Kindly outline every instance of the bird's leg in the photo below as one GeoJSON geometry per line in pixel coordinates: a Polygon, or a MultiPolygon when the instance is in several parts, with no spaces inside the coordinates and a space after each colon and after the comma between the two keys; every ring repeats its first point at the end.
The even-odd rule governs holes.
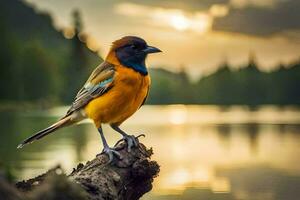
{"type": "Polygon", "coordinates": [[[129,135],[122,130],[117,126],[115,125],[111,125],[112,129],[113,129],[119,133],[123,136],[123,138],[117,142],[115,146],[116,146],[123,140],[125,140],[127,142],[128,152],[130,152],[132,147],[137,147],[139,145],[138,138],[138,137],[142,136],[146,136],[143,134],[142,134],[138,136],[137,137],[133,135],[129,135]]]}
{"type": "Polygon", "coordinates": [[[100,134],[104,149],[103,147],[103,149],[101,154],[105,153],[106,154],[108,155],[109,159],[108,163],[111,163],[113,161],[114,155],[117,156],[118,159],[121,159],[121,156],[119,152],[114,149],[109,147],[109,145],[108,145],[103,133],[103,132],[101,125],[98,129],[98,130],[100,134]]]}

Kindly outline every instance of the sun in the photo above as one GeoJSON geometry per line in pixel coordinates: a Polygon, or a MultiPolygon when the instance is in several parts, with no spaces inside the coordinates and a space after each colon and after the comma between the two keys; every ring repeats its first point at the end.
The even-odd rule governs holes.
{"type": "Polygon", "coordinates": [[[183,31],[190,30],[194,31],[198,33],[204,33],[208,31],[211,28],[212,20],[209,15],[208,15],[204,13],[197,13],[194,15],[189,17],[184,15],[185,14],[180,13],[176,12],[178,13],[168,13],[167,17],[165,18],[169,19],[167,21],[168,25],[179,31],[183,31]]]}
{"type": "Polygon", "coordinates": [[[188,29],[189,25],[188,19],[184,16],[180,14],[175,14],[173,15],[172,15],[170,19],[170,23],[174,28],[178,30],[183,31],[187,29],[188,29]]]}

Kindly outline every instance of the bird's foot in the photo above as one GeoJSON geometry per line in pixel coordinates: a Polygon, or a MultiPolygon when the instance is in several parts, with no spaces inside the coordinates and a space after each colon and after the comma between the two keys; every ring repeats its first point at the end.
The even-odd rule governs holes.
{"type": "Polygon", "coordinates": [[[115,148],[120,142],[125,141],[127,144],[127,148],[128,152],[130,152],[133,146],[134,147],[138,147],[139,143],[138,138],[142,136],[145,137],[145,135],[143,134],[141,134],[137,136],[131,135],[127,135],[123,136],[123,138],[118,141],[115,145],[115,148]]]}
{"type": "Polygon", "coordinates": [[[99,155],[105,154],[107,155],[109,159],[108,162],[109,163],[110,163],[114,160],[115,156],[117,159],[122,160],[122,157],[120,153],[113,148],[108,147],[104,147],[104,149],[103,149],[101,154],[99,155]]]}

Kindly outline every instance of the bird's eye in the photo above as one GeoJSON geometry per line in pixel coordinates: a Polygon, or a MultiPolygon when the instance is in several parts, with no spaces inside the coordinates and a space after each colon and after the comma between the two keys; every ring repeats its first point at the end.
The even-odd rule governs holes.
{"type": "Polygon", "coordinates": [[[130,48],[133,49],[137,49],[137,46],[133,45],[131,45],[130,48]]]}

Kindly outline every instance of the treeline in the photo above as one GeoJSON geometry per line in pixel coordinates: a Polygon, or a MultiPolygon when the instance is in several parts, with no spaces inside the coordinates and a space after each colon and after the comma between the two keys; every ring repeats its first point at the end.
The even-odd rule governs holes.
{"type": "Polygon", "coordinates": [[[287,66],[279,65],[275,71],[266,73],[258,70],[258,66],[254,60],[250,60],[249,64],[237,70],[232,70],[232,68],[226,64],[221,66],[218,71],[208,76],[204,77],[193,83],[189,81],[188,77],[184,71],[177,73],[173,73],[162,69],[152,70],[153,78],[153,85],[148,102],[150,104],[166,104],[173,103],[196,104],[208,104],[227,105],[240,104],[251,105],[270,104],[285,105],[289,104],[300,105],[300,94],[299,90],[300,84],[300,58],[299,61],[287,66]]]}

